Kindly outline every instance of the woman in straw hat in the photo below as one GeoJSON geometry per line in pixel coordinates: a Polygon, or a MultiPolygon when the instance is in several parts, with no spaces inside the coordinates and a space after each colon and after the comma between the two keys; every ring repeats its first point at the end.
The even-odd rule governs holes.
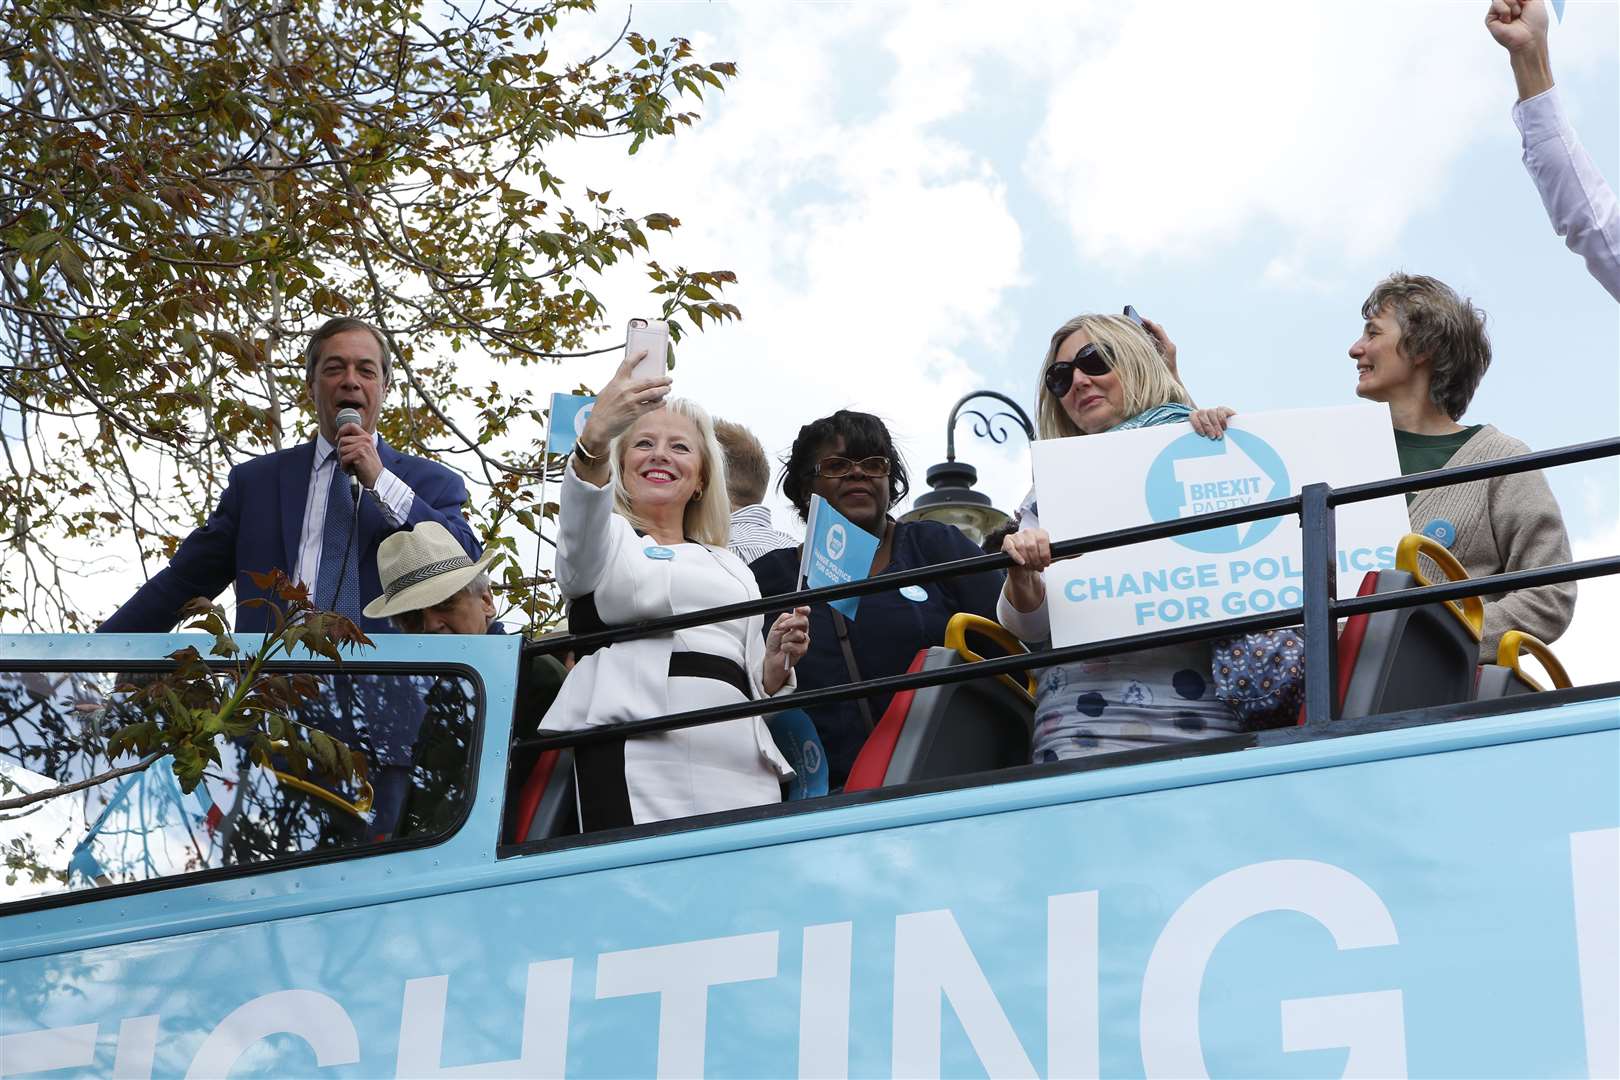
{"type": "MultiPolygon", "coordinates": [[[[640,355],[631,355],[602,391],[570,457],[562,485],[555,574],[577,634],[759,597],[758,587],[746,566],[726,549],[729,513],[723,458],[709,415],[693,401],[669,398],[670,379],[638,380],[631,372],[640,355]]],[[[794,688],[792,670],[809,645],[807,608],[779,616],[766,634],[761,615],[611,645],[581,656],[545,718],[544,727],[556,731],[602,726],[782,694],[794,688]]],[[[780,781],[794,774],[758,716],[576,748],[582,828],[609,828],[780,801],[780,781]]]]}

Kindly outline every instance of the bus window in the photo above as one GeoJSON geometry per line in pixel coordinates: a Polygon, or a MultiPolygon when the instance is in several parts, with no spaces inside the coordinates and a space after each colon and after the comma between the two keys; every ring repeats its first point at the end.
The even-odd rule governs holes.
{"type": "MultiPolygon", "coordinates": [[[[441,837],[457,825],[471,800],[471,764],[481,706],[477,684],[462,675],[407,672],[348,674],[325,669],[306,670],[316,692],[291,717],[298,723],[331,736],[361,755],[365,776],[344,781],[278,753],[266,767],[250,763],[245,742],[219,741],[220,761],[207,766],[202,784],[184,793],[169,759],[16,809],[0,812],[0,855],[6,862],[0,902],[212,870],[266,866],[291,858],[365,849],[386,842],[441,837]]],[[[7,800],[104,776],[138,760],[127,753],[108,761],[108,737],[123,726],[152,718],[133,703],[131,690],[144,676],[93,671],[0,671],[0,799],[7,800]]]]}

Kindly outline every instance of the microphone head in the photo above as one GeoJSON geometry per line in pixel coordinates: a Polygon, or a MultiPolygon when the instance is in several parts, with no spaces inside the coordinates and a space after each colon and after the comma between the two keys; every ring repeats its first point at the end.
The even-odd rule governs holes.
{"type": "Polygon", "coordinates": [[[334,420],[335,427],[338,431],[350,424],[363,427],[363,418],[360,412],[351,407],[345,407],[338,412],[334,420]]]}

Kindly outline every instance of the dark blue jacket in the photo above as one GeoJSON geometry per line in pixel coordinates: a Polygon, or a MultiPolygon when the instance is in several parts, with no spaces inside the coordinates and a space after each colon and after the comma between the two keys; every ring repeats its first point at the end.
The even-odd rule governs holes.
{"type": "MultiPolygon", "coordinates": [[[[225,491],[206,522],[182,542],[167,567],[157,573],[97,629],[102,632],[167,632],[176,625],[179,609],[194,596],[215,597],[234,582],[237,602],[267,595],[246,576],[249,571],[265,573],[276,567],[291,575],[296,567],[315,446],[313,441],[244,462],[230,471],[225,491]]],[[[462,475],[438,463],[401,453],[379,440],[378,452],[382,465],[416,493],[406,526],[433,519],[448,528],[472,558],[482,550],[461,510],[468,497],[462,475]]],[[[366,494],[361,501],[357,538],[362,606],[382,594],[376,558],[379,543],[393,531],[374,498],[366,494]]],[[[264,606],[239,608],[234,621],[236,632],[266,632],[274,621],[264,606]]],[[[369,634],[394,632],[390,620],[360,618],[360,625],[369,634]]]]}
{"type": "MultiPolygon", "coordinates": [[[[850,642],[863,680],[904,673],[920,649],[941,645],[950,616],[966,610],[993,620],[1004,577],[1000,570],[951,578],[923,586],[920,600],[909,599],[896,589],[862,596],[855,619],[848,621],[850,642]]],[[[937,522],[896,523],[887,574],[984,554],[955,527],[937,522]]],[[[808,710],[824,743],[832,787],[841,787],[868,733],[858,703],[847,701],[808,710]]],[[[799,690],[817,689],[851,682],[848,667],[836,637],[829,606],[819,603],[810,610],[810,649],[796,667],[799,690]]],[[[801,550],[784,548],[765,554],[750,564],[763,596],[794,592],[801,550]]],[[[868,699],[874,721],[882,716],[892,694],[868,699]]],[[[767,633],[774,618],[765,616],[767,633]]]]}

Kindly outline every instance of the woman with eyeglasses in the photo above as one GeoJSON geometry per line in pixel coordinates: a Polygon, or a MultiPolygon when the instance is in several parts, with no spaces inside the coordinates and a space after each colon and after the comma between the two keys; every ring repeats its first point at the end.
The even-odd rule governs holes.
{"type": "MultiPolygon", "coordinates": [[[[844,410],[801,427],[782,475],[782,490],[803,519],[808,515],[811,495],[819,495],[852,522],[881,539],[870,572],[874,576],[980,555],[978,547],[955,527],[930,521],[901,523],[888,515],[909,490],[906,470],[885,423],[871,414],[844,410]]],[[[855,619],[844,619],[825,604],[811,606],[809,649],[796,668],[800,691],[904,673],[920,649],[943,644],[946,625],[953,614],[965,611],[993,618],[1003,576],[995,571],[862,596],[855,619]]],[[[892,694],[808,709],[824,745],[832,791],[841,788],[870,730],[886,709],[892,694]]],[[[802,546],[770,552],[750,564],[764,596],[797,592],[802,546]]]]}
{"type": "MultiPolygon", "coordinates": [[[[1038,763],[1197,739],[1242,730],[1234,713],[1213,695],[1209,642],[1165,647],[1046,668],[1038,682],[1033,760],[1038,763]]],[[[1188,394],[1170,367],[1164,337],[1124,316],[1082,315],[1063,323],[1052,337],[1041,366],[1036,424],[1039,439],[1098,435],[1155,425],[1189,422],[1203,435],[1217,434],[1220,408],[1194,413],[1188,394]]],[[[1030,645],[1042,645],[1051,637],[1042,571],[1052,562],[1050,536],[1040,525],[1037,494],[1033,489],[1019,509],[1019,529],[1003,541],[1002,549],[1014,559],[998,604],[997,620],[1030,645]]],[[[1077,477],[1074,484],[1107,483],[1106,479],[1077,477]]]]}

